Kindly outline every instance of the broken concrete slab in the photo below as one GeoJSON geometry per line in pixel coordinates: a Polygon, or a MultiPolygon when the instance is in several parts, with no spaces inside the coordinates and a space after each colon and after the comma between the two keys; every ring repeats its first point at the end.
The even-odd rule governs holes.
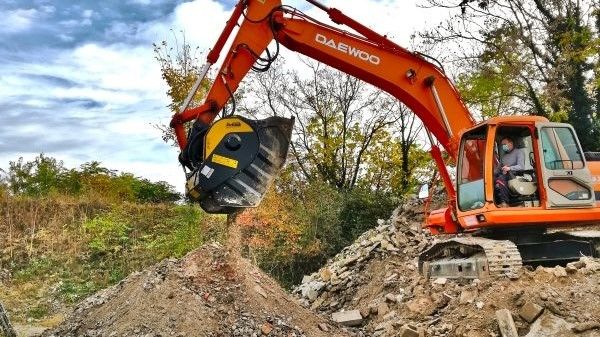
{"type": "Polygon", "coordinates": [[[569,323],[563,319],[552,314],[546,311],[542,316],[535,321],[530,327],[530,332],[524,337],[560,337],[573,336],[573,330],[572,332],[573,325],[569,323]]]}
{"type": "Polygon", "coordinates": [[[398,336],[403,337],[419,337],[420,335],[417,328],[409,325],[405,325],[403,326],[402,326],[398,335],[398,336]]]}
{"type": "Polygon", "coordinates": [[[333,321],[346,326],[357,326],[363,323],[363,319],[359,310],[351,310],[349,311],[344,311],[336,312],[332,314],[332,319],[333,321]]]}
{"type": "Polygon", "coordinates": [[[532,302],[528,302],[523,305],[519,312],[520,317],[522,318],[529,323],[533,322],[541,315],[544,310],[544,308],[532,302]]]}
{"type": "Polygon", "coordinates": [[[507,309],[496,310],[496,316],[498,324],[502,337],[518,337],[518,335],[514,322],[511,312],[507,309]]]}

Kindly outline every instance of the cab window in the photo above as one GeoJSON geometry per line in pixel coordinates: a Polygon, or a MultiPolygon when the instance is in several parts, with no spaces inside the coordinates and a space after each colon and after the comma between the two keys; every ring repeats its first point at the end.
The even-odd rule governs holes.
{"type": "Polygon", "coordinates": [[[552,170],[565,170],[580,169],[584,167],[584,161],[575,137],[571,129],[566,127],[543,127],[541,133],[542,145],[543,149],[544,161],[546,168],[552,170]]]}
{"type": "Polygon", "coordinates": [[[485,197],[484,176],[484,161],[486,142],[486,128],[475,130],[464,136],[460,146],[459,166],[457,171],[458,203],[460,210],[466,211],[480,208],[484,206],[485,197]]]}

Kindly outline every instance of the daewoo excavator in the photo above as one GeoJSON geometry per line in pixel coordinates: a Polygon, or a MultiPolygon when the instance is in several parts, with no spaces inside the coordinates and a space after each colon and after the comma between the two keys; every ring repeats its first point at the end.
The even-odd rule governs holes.
{"type": "Polygon", "coordinates": [[[425,226],[434,234],[454,235],[451,239],[442,240],[421,254],[418,264],[421,272],[431,277],[472,278],[516,272],[523,265],[563,262],[578,259],[581,255],[598,256],[598,232],[554,230],[600,224],[600,153],[583,153],[573,127],[567,124],[553,123],[540,116],[495,117],[480,123],[474,120],[452,82],[433,59],[423,54],[411,52],[333,8],[329,8],[315,0],[306,1],[326,12],[333,23],[347,26],[352,32],[320,22],[291,7],[282,5],[280,0],[241,0],[234,8],[230,19],[210,52],[197,80],[180,110],[171,120],[181,151],[179,159],[186,172],[188,195],[210,213],[231,213],[243,208],[257,206],[286,158],[294,120],[280,117],[254,120],[234,115],[235,100],[233,94],[249,70],[266,71],[278,54],[281,45],[367,82],[389,93],[410,108],[423,121],[431,146],[430,153],[437,166],[448,196],[448,206],[429,213],[425,226]],[[494,195],[494,172],[500,157],[499,142],[506,137],[514,139],[515,151],[522,151],[526,160],[524,169],[514,172],[509,182],[511,197],[510,207],[501,207],[494,195]],[[191,99],[213,64],[217,62],[226,42],[231,36],[233,41],[202,105],[188,109],[191,99]],[[456,179],[452,179],[443,157],[441,147],[457,166],[456,179]],[[229,101],[233,111],[217,119],[229,101]],[[185,124],[193,121],[192,126],[186,131],[185,124]]]}

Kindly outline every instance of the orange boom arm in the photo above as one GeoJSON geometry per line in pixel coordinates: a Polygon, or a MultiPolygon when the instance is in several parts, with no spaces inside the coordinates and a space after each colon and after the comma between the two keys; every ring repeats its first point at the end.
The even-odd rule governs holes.
{"type": "MultiPolygon", "coordinates": [[[[347,25],[359,34],[351,33],[319,22],[295,10],[282,5],[280,0],[248,0],[237,3],[233,14],[215,47],[209,55],[208,64],[213,64],[225,40],[242,16],[240,27],[209,92],[204,103],[199,107],[187,110],[174,116],[171,125],[175,128],[180,148],[184,148],[187,144],[183,123],[196,119],[206,124],[211,123],[217,114],[222,109],[245,76],[273,40],[289,49],[303,54],[365,81],[387,92],[408,106],[424,123],[429,135],[433,134],[453,159],[457,157],[460,133],[476,124],[462,101],[455,87],[441,69],[418,54],[412,53],[334,9],[330,9],[314,1],[308,1],[327,11],[333,22],[347,25]]],[[[451,199],[454,199],[454,189],[439,150],[432,140],[432,154],[440,170],[451,199]]]]}

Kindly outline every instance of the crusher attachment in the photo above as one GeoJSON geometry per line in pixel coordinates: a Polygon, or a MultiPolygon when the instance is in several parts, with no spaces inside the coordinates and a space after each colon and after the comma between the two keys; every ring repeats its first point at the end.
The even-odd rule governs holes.
{"type": "Polygon", "coordinates": [[[252,120],[238,116],[231,116],[220,119],[209,126],[196,123],[188,136],[188,144],[180,155],[180,162],[192,171],[187,175],[186,191],[189,198],[198,202],[207,213],[232,213],[243,208],[258,206],[268,187],[284,164],[287,156],[294,120],[280,117],[272,117],[261,120],[252,120]]]}

